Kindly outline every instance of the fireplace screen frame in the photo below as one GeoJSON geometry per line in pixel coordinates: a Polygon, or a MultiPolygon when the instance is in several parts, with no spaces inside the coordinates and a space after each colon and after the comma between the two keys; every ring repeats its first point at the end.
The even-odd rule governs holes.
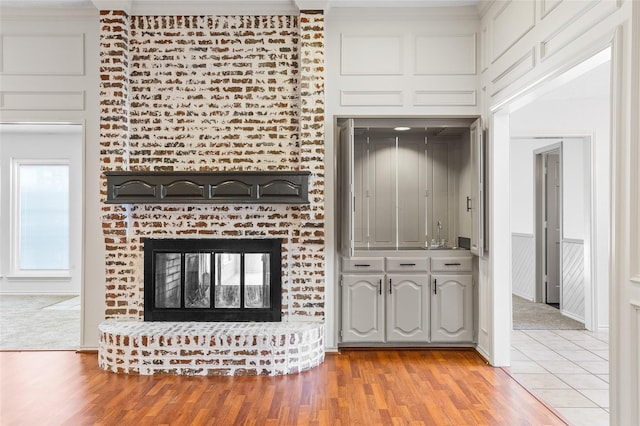
{"type": "Polygon", "coordinates": [[[144,321],[186,321],[219,322],[225,321],[236,322],[280,322],[282,315],[282,286],[281,279],[282,257],[281,253],[282,239],[220,239],[146,238],[144,242],[144,321]],[[269,254],[269,307],[262,308],[250,307],[243,307],[245,303],[245,282],[244,265],[241,269],[240,290],[240,308],[216,307],[215,298],[216,254],[241,254],[241,259],[244,259],[244,254],[269,254]],[[209,292],[209,307],[186,307],[186,293],[187,289],[185,273],[185,254],[210,254],[209,292]],[[180,254],[180,307],[166,307],[156,306],[157,270],[158,265],[157,254],[180,254]]]}

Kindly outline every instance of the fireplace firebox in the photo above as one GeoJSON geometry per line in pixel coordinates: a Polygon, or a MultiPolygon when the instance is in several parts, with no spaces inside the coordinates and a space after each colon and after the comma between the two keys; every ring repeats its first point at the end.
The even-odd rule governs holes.
{"type": "Polygon", "coordinates": [[[147,238],[144,242],[144,321],[238,321],[281,322],[281,239],[159,239],[147,238]]]}

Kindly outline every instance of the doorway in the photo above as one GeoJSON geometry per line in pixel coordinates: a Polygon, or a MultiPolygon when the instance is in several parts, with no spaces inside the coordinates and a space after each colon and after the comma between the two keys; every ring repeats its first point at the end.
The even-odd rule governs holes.
{"type": "Polygon", "coordinates": [[[83,138],[83,126],[72,124],[4,124],[0,125],[1,142],[0,147],[0,293],[2,338],[0,342],[0,349],[74,349],[80,344],[80,300],[82,274],[83,138]]]}
{"type": "Polygon", "coordinates": [[[542,246],[538,250],[541,266],[540,270],[536,275],[537,300],[555,308],[561,310],[562,293],[561,254],[562,195],[561,148],[556,147],[536,154],[536,232],[535,241],[542,246]]]}
{"type": "MultiPolygon", "coordinates": [[[[525,196],[513,191],[523,173],[523,167],[512,167],[510,199],[511,214],[512,260],[517,254],[528,228],[537,244],[528,252],[537,258],[535,270],[540,276],[530,282],[537,284],[530,300],[544,303],[533,303],[562,318],[566,317],[546,303],[555,302],[552,288],[543,284],[554,266],[549,257],[560,260],[558,303],[562,313],[573,312],[572,318],[580,319],[588,330],[573,328],[560,324],[547,324],[543,327],[516,327],[516,311],[523,309],[515,299],[512,304],[513,328],[509,337],[510,344],[511,372],[519,381],[572,421],[575,409],[589,409],[596,422],[607,424],[609,404],[607,374],[609,370],[608,335],[609,210],[610,168],[610,94],[611,56],[607,49],[563,75],[531,96],[526,104],[514,102],[505,113],[495,114],[494,119],[505,133],[492,141],[494,149],[504,148],[502,140],[511,140],[508,146],[511,158],[523,140],[513,141],[518,138],[538,139],[541,145],[529,150],[526,166],[538,171],[525,196]],[[522,215],[517,202],[524,197],[535,198],[536,214],[522,215]],[[549,214],[557,196],[559,209],[557,224],[549,214]],[[555,176],[544,176],[545,167],[553,173],[558,169],[559,185],[555,183],[555,176]],[[563,386],[562,398],[556,398],[558,385],[563,386]],[[560,255],[554,253],[556,244],[560,255]]],[[[513,300],[521,289],[515,275],[519,270],[513,262],[511,287],[513,300]]],[[[497,191],[500,185],[494,183],[493,190],[497,191]]],[[[542,317],[538,311],[531,316],[542,317]]]]}

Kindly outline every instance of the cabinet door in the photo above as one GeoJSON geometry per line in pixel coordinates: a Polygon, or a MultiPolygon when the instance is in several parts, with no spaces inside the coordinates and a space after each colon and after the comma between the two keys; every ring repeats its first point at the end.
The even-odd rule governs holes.
{"type": "Polygon", "coordinates": [[[406,275],[394,274],[388,275],[386,294],[387,317],[386,321],[387,342],[427,342],[429,337],[429,283],[427,273],[406,275]]]}
{"type": "Polygon", "coordinates": [[[470,126],[471,138],[471,154],[472,180],[471,197],[470,202],[472,227],[470,247],[471,252],[478,256],[482,256],[484,248],[484,164],[484,147],[482,133],[481,122],[479,118],[470,126]]]}
{"type": "Polygon", "coordinates": [[[471,342],[473,338],[473,299],[472,278],[471,274],[459,275],[439,275],[432,275],[431,314],[431,342],[471,342]]]}
{"type": "Polygon", "coordinates": [[[342,342],[384,342],[384,306],[383,275],[351,275],[343,274],[342,279],[342,342]]]}
{"type": "Polygon", "coordinates": [[[369,174],[369,187],[370,243],[371,247],[395,247],[397,243],[396,212],[396,190],[397,186],[396,171],[396,137],[369,137],[369,174]]]}
{"type": "Polygon", "coordinates": [[[340,218],[341,240],[342,255],[353,255],[354,247],[354,228],[353,221],[354,199],[354,173],[353,168],[354,146],[354,123],[351,118],[344,123],[340,129],[340,140],[341,162],[339,170],[340,193],[341,207],[342,214],[340,218]]]}
{"type": "Polygon", "coordinates": [[[426,147],[424,139],[404,135],[398,138],[397,161],[397,188],[398,192],[397,199],[398,247],[424,247],[425,243],[426,192],[425,151],[426,147]]]}

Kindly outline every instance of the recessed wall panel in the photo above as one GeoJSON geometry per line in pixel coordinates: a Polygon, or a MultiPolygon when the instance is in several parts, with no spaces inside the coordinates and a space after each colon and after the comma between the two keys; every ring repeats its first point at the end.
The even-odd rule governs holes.
{"type": "Polygon", "coordinates": [[[401,75],[403,72],[403,45],[401,36],[359,36],[343,35],[341,41],[341,75],[401,75]]]}
{"type": "Polygon", "coordinates": [[[617,0],[587,0],[580,2],[575,2],[563,1],[553,12],[554,19],[560,18],[566,23],[540,42],[540,56],[543,60],[559,51],[577,39],[607,17],[617,10],[622,4],[617,0]],[[581,31],[575,30],[581,27],[581,31]]]}
{"type": "Polygon", "coordinates": [[[492,61],[494,62],[505,53],[535,26],[535,2],[528,0],[511,0],[505,4],[493,19],[492,32],[492,61]]]}
{"type": "Polygon", "coordinates": [[[534,68],[535,64],[535,49],[531,49],[530,51],[507,67],[506,69],[492,80],[495,89],[491,94],[493,97],[510,84],[534,68]]]}
{"type": "Polygon", "coordinates": [[[2,74],[17,75],[84,75],[84,36],[80,34],[65,35],[53,34],[45,34],[41,35],[1,35],[1,70],[2,74]]]}
{"type": "Polygon", "coordinates": [[[402,91],[341,91],[341,106],[403,106],[403,100],[402,91]]]}
{"type": "Polygon", "coordinates": [[[555,9],[563,0],[542,0],[540,1],[540,5],[541,11],[540,10],[541,18],[542,19],[543,19],[555,9]]]}
{"type": "Polygon", "coordinates": [[[43,110],[47,111],[60,110],[67,110],[78,111],[86,109],[84,103],[85,95],[83,91],[71,92],[45,92],[41,91],[35,92],[19,92],[0,92],[0,109],[5,110],[43,110]]]}
{"type": "Polygon", "coordinates": [[[415,68],[414,73],[417,75],[474,75],[476,71],[476,37],[474,33],[470,35],[448,36],[417,36],[415,39],[415,68]]]}
{"type": "Polygon", "coordinates": [[[413,106],[472,106],[476,105],[476,91],[416,91],[414,94],[413,106]]]}

